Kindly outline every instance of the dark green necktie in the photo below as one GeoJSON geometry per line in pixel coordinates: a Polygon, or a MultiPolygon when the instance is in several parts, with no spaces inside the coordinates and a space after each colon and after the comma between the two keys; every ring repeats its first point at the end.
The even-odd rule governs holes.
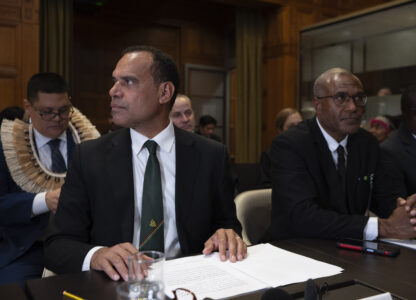
{"type": "Polygon", "coordinates": [[[163,201],[161,183],[160,166],[156,155],[157,143],[151,140],[149,140],[143,145],[146,146],[149,152],[149,157],[147,162],[144,176],[143,191],[141,217],[140,240],[139,251],[146,250],[155,250],[164,252],[164,238],[163,201]]]}

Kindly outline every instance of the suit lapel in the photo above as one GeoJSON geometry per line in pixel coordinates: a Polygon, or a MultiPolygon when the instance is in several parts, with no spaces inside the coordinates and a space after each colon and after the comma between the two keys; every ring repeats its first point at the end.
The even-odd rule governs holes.
{"type": "Polygon", "coordinates": [[[175,127],[176,160],[176,172],[175,195],[176,218],[178,234],[181,247],[183,251],[189,246],[184,239],[185,234],[184,233],[191,208],[193,201],[194,191],[195,181],[197,177],[200,161],[200,153],[196,151],[194,145],[195,141],[192,136],[193,135],[175,127]]]}
{"type": "MultiPolygon", "coordinates": [[[[120,220],[123,220],[121,224],[121,240],[132,242],[134,221],[134,190],[132,158],[131,141],[129,129],[120,129],[115,133],[111,142],[106,150],[106,154],[105,158],[106,162],[104,168],[106,169],[105,174],[109,175],[109,184],[111,192],[108,196],[110,201],[115,201],[114,206],[117,212],[116,214],[120,220]]],[[[112,222],[114,220],[108,220],[112,222]]]]}
{"type": "Polygon", "coordinates": [[[401,124],[400,128],[399,129],[399,135],[401,143],[403,144],[406,152],[412,157],[416,158],[416,140],[412,135],[407,129],[404,124],[401,124]]]}
{"type": "Polygon", "coordinates": [[[75,146],[75,143],[71,132],[68,128],[67,131],[67,150],[67,155],[68,167],[72,158],[72,154],[75,146]]]}

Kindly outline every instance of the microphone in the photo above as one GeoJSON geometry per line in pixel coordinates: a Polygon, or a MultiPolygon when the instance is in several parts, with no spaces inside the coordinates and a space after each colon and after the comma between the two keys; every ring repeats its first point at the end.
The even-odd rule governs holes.
{"type": "Polygon", "coordinates": [[[280,288],[272,288],[268,290],[262,295],[261,300],[293,300],[293,299],[289,293],[280,288]]]}
{"type": "Polygon", "coordinates": [[[304,293],[304,300],[320,300],[322,299],[322,295],[320,287],[311,279],[308,279],[307,283],[306,281],[306,287],[304,293]]]}

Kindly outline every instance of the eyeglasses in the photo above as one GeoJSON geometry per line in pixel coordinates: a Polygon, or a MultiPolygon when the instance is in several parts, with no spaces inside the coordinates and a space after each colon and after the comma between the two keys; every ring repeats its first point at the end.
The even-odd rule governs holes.
{"type": "Polygon", "coordinates": [[[32,105],[32,108],[39,114],[42,119],[46,121],[50,121],[54,119],[56,116],[60,116],[58,117],[63,120],[67,120],[71,117],[74,110],[72,106],[73,105],[63,108],[57,112],[43,112],[39,110],[39,109],[32,105]]]}
{"type": "Polygon", "coordinates": [[[187,289],[183,288],[178,288],[172,291],[174,295],[174,296],[173,300],[197,300],[197,298],[195,294],[191,291],[187,289]]]}
{"type": "Polygon", "coordinates": [[[334,95],[318,97],[319,96],[314,97],[317,99],[332,98],[335,104],[339,106],[345,106],[349,103],[349,99],[351,98],[356,106],[360,106],[361,107],[366,105],[368,99],[367,95],[363,93],[359,93],[355,95],[349,95],[348,93],[340,92],[334,95]]]}

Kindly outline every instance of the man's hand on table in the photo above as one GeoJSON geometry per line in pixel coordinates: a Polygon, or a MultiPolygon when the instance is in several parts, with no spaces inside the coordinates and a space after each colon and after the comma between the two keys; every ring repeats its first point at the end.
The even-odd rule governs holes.
{"type": "Polygon", "coordinates": [[[221,261],[226,261],[227,259],[226,252],[228,248],[229,254],[229,258],[231,262],[242,261],[247,255],[247,247],[245,243],[237,233],[232,229],[218,229],[205,243],[205,247],[203,250],[203,254],[206,255],[211,253],[214,251],[219,251],[221,261]]]}

